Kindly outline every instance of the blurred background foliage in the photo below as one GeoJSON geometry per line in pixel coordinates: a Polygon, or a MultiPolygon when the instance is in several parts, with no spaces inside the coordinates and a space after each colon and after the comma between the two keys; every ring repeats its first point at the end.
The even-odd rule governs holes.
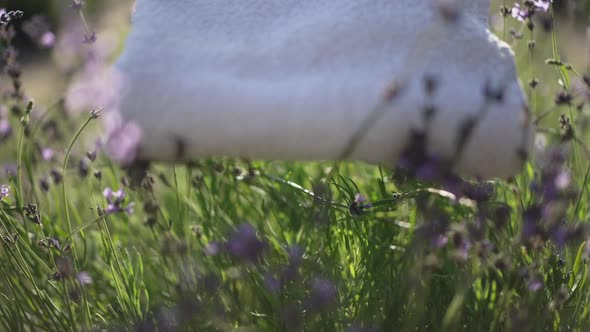
{"type": "MultiPolygon", "coordinates": [[[[317,232],[316,218],[323,216],[313,209],[302,208],[299,189],[277,189],[273,182],[264,180],[261,187],[238,186],[233,175],[226,177],[223,164],[211,163],[203,167],[205,173],[195,177],[196,186],[205,186],[195,191],[197,199],[204,207],[211,206],[211,213],[198,211],[193,216],[188,205],[180,209],[176,206],[180,200],[165,178],[165,173],[159,173],[165,186],[162,203],[166,217],[162,217],[162,221],[169,220],[179,238],[189,238],[192,243],[197,242],[188,231],[192,218],[182,218],[191,215],[199,222],[204,222],[205,228],[194,228],[194,233],[200,234],[203,230],[218,233],[204,234],[210,239],[222,238],[220,234],[229,232],[230,223],[221,219],[226,218],[231,221],[240,219],[255,220],[260,217],[258,208],[272,216],[277,215],[275,226],[279,226],[279,221],[292,221],[281,225],[285,229],[275,238],[288,237],[290,242],[300,242],[306,247],[317,248],[318,252],[310,251],[308,256],[324,258],[317,261],[309,259],[310,265],[318,264],[308,270],[337,271],[336,275],[350,276],[358,273],[358,277],[346,280],[355,287],[341,288],[353,290],[343,296],[348,301],[361,303],[366,300],[359,295],[366,296],[367,306],[359,306],[360,317],[371,317],[383,306],[381,301],[393,304],[402,304],[403,300],[395,301],[387,297],[403,299],[408,290],[388,281],[405,281],[392,272],[406,270],[415,275],[427,273],[397,265],[389,264],[383,257],[401,257],[399,261],[408,263],[410,259],[397,253],[398,247],[391,245],[391,239],[398,237],[408,240],[405,231],[384,223],[364,223],[348,215],[346,210],[337,214],[343,218],[338,220],[343,230],[336,232],[334,249],[326,250],[323,241],[324,232],[317,232]],[[342,268],[336,263],[347,260],[351,263],[342,268]],[[334,263],[325,266],[318,263],[325,261],[334,263]],[[261,193],[268,193],[268,198],[262,199],[261,193]],[[377,248],[388,248],[392,250],[381,251],[377,248]],[[251,192],[255,203],[249,201],[251,192]],[[240,190],[248,190],[245,196],[240,190]],[[218,215],[217,219],[212,219],[211,215],[218,215]],[[246,208],[255,204],[257,208],[246,208]],[[179,222],[172,225],[172,219],[179,222]],[[361,242],[370,239],[371,243],[361,242]]],[[[98,101],[103,96],[98,92],[107,80],[103,78],[103,71],[110,66],[124,46],[133,0],[88,0],[84,11],[87,15],[90,32],[97,32],[97,42],[91,45],[82,43],[86,32],[76,12],[69,9],[72,0],[0,0],[0,8],[24,10],[25,17],[17,28],[18,33],[17,44],[24,69],[23,80],[27,95],[35,98],[36,107],[51,105],[58,99],[70,97],[72,101],[65,106],[74,105],[82,99],[90,104],[82,108],[87,112],[95,106],[103,104],[98,101]],[[57,37],[55,44],[52,48],[42,48],[21,31],[22,24],[41,14],[57,37]],[[99,97],[87,95],[81,97],[72,92],[72,86],[92,92],[99,97]]],[[[513,19],[502,20],[499,10],[500,6],[512,7],[516,0],[494,0],[490,11],[492,30],[514,48],[522,82],[537,115],[543,113],[550,104],[552,99],[561,88],[553,67],[545,65],[545,60],[554,56],[551,46],[552,35],[537,29],[532,37],[538,44],[533,58],[529,51],[531,35],[524,24],[513,19]],[[539,79],[541,83],[534,93],[527,83],[532,78],[539,79]],[[525,35],[521,38],[514,38],[520,34],[525,35]]],[[[140,289],[151,289],[150,300],[153,306],[173,301],[175,278],[182,279],[187,268],[185,262],[186,248],[167,233],[159,234],[155,232],[149,234],[147,229],[142,223],[124,221],[113,224],[113,234],[119,239],[127,240],[124,245],[137,245],[140,249],[150,248],[154,250],[145,251],[146,272],[144,278],[139,272],[140,289]],[[181,254],[177,257],[169,253],[176,250],[181,254]]],[[[590,32],[587,28],[589,22],[590,0],[556,0],[556,22],[551,22],[556,29],[561,58],[571,64],[582,73],[590,73],[589,56],[590,52],[588,40],[590,32]]],[[[423,311],[428,315],[434,316],[444,313],[453,297],[462,300],[465,293],[457,292],[465,283],[453,264],[449,264],[443,273],[432,274],[432,293],[428,301],[434,307],[416,305],[417,312],[423,311]]],[[[355,192],[374,192],[376,187],[382,188],[382,197],[388,196],[382,174],[376,175],[376,168],[351,168],[364,185],[359,191],[346,181],[339,185],[348,194],[341,197],[354,197],[355,192]]],[[[114,275],[124,281],[134,284],[126,278],[134,279],[133,264],[129,263],[126,270],[114,273],[110,270],[101,271],[106,265],[103,261],[99,261],[96,268],[89,262],[88,267],[93,269],[97,285],[106,286],[106,275],[114,275]]],[[[71,206],[87,206],[89,197],[101,191],[97,183],[88,181],[86,186],[76,195],[70,195],[71,206]]],[[[475,296],[480,296],[477,301],[467,298],[472,303],[487,303],[483,293],[494,293],[488,290],[498,286],[494,275],[487,281],[492,281],[488,287],[482,283],[473,286],[475,296]]],[[[308,183],[309,174],[314,172],[314,165],[291,172],[288,179],[294,183],[308,183]]],[[[468,216],[468,210],[460,205],[449,205],[441,198],[437,198],[437,204],[461,218],[468,216]]],[[[540,127],[559,127],[558,118],[562,109],[557,108],[540,123],[540,127]]],[[[479,316],[480,312],[495,313],[483,306],[469,308],[469,314],[478,319],[490,321],[489,317],[479,316]]],[[[98,235],[94,234],[89,237],[90,257],[96,258],[99,245],[98,235]]],[[[113,289],[97,289],[97,294],[90,295],[106,303],[104,293],[113,294],[113,289]]],[[[267,166],[259,168],[268,170],[269,174],[287,174],[280,164],[273,169],[267,166]]],[[[399,213],[404,218],[413,213],[413,206],[401,205],[399,213]]],[[[552,303],[545,298],[543,293],[530,302],[532,308],[537,302],[546,305],[552,303]]],[[[110,177],[110,182],[114,184],[121,174],[117,171],[105,172],[105,178],[110,177]]],[[[546,311],[539,309],[531,320],[543,320],[546,311]]],[[[541,25],[551,16],[540,15],[534,19],[536,24],[541,25]]],[[[392,307],[387,312],[411,311],[415,308],[392,307]]],[[[236,312],[240,312],[246,321],[254,319],[238,308],[233,308],[236,312]]],[[[518,302],[512,298],[515,293],[507,292],[506,303],[518,302]]],[[[502,309],[496,313],[518,312],[518,308],[502,309]]],[[[556,289],[564,281],[551,277],[556,289]]],[[[226,168],[228,174],[237,168],[229,162],[226,168]]],[[[53,202],[42,201],[41,207],[49,207],[53,202]]],[[[252,284],[263,285],[264,280],[255,279],[252,284]]],[[[552,275],[562,276],[561,270],[555,270],[552,275]]],[[[178,288],[178,293],[186,296],[184,288],[178,288]]],[[[230,265],[228,276],[236,275],[230,265]]],[[[123,261],[132,263],[134,259],[128,256],[123,261]]],[[[336,221],[334,209],[329,217],[336,221]]],[[[261,288],[257,286],[250,289],[252,293],[261,288]]],[[[441,321],[443,317],[434,317],[432,321],[441,321]]],[[[107,248],[105,256],[109,257],[111,248],[107,248]]],[[[513,280],[524,279],[519,275],[515,275],[513,280]]],[[[511,283],[513,277],[509,276],[506,283],[511,283]]],[[[230,264],[216,262],[221,267],[230,264]]],[[[113,310],[112,317],[121,314],[113,310]]],[[[99,308],[102,314],[109,309],[99,308]]],[[[388,315],[387,319],[395,319],[394,315],[388,315]]],[[[568,316],[563,316],[563,321],[568,322],[568,316]]],[[[573,283],[575,273],[569,276],[573,283]]],[[[329,232],[325,232],[326,238],[330,239],[329,232]]],[[[260,223],[269,221],[265,217],[260,223]]],[[[56,118],[63,120],[60,113],[56,118]]],[[[99,195],[91,200],[101,199],[99,195]]],[[[353,173],[347,168],[346,174],[353,173]]],[[[81,214],[89,214],[84,209],[81,214]]],[[[277,241],[276,247],[283,245],[277,241]]],[[[292,292],[302,292],[301,288],[292,292]]],[[[250,297],[246,291],[243,296],[250,297]]],[[[520,257],[518,251],[514,257],[520,257]]],[[[196,244],[192,249],[199,248],[196,244]]],[[[329,318],[326,322],[334,321],[329,318]]]]}
{"type": "Polygon", "coordinates": [[[77,12],[71,9],[72,0],[0,0],[0,7],[9,10],[22,10],[25,16],[15,24],[17,35],[14,41],[15,45],[19,52],[19,61],[25,68],[22,79],[28,96],[34,96],[38,105],[50,105],[63,96],[74,75],[87,61],[89,56],[94,57],[98,53],[105,64],[112,63],[123,48],[126,35],[130,27],[131,10],[134,0],[86,0],[84,10],[88,24],[90,30],[99,36],[96,44],[90,45],[84,44],[85,31],[77,12]],[[43,19],[48,25],[49,29],[55,33],[56,37],[55,46],[46,48],[40,47],[22,30],[23,25],[35,17],[43,19]]]}

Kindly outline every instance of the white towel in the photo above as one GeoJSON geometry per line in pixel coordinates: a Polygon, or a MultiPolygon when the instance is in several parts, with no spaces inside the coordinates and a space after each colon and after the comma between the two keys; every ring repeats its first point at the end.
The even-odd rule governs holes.
{"type": "Polygon", "coordinates": [[[131,33],[117,67],[125,77],[125,88],[119,103],[119,110],[125,120],[134,122],[144,130],[139,156],[151,160],[170,160],[217,156],[245,157],[250,159],[319,160],[339,158],[363,123],[378,105],[383,104],[385,92],[392,83],[401,86],[400,93],[360,139],[348,158],[393,166],[408,143],[410,129],[427,130],[429,153],[448,159],[454,155],[460,130],[470,116],[484,114],[470,136],[456,168],[461,174],[485,177],[510,176],[519,171],[530,142],[531,130],[525,113],[525,103],[510,48],[494,37],[487,28],[488,0],[460,0],[457,5],[460,15],[457,20],[445,19],[440,10],[441,4],[434,0],[138,0],[131,33]],[[436,110],[430,124],[424,129],[423,110],[431,104],[436,110]],[[502,92],[501,101],[491,102],[484,92],[486,85],[489,90],[502,92]],[[436,81],[436,88],[431,97],[425,90],[425,77],[436,81]]]}

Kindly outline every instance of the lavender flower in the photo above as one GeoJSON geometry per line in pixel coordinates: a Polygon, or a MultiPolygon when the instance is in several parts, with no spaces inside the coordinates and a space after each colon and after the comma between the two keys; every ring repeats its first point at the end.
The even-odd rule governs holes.
{"type": "Polygon", "coordinates": [[[541,280],[538,277],[534,276],[527,280],[527,287],[531,292],[535,292],[542,288],[543,284],[541,280]]]}
{"type": "Polygon", "coordinates": [[[306,306],[309,310],[313,312],[317,312],[324,311],[328,309],[335,303],[337,294],[337,289],[335,285],[332,281],[325,279],[317,278],[312,281],[311,288],[310,296],[306,302],[306,306]]]}
{"type": "Polygon", "coordinates": [[[549,10],[549,5],[554,1],[552,0],[533,0],[532,2],[536,9],[546,12],[549,10]]]}
{"type": "Polygon", "coordinates": [[[466,263],[469,257],[469,253],[473,245],[470,239],[464,234],[458,232],[453,235],[453,242],[455,246],[455,250],[454,255],[458,262],[466,263]]]}
{"type": "Polygon", "coordinates": [[[81,10],[82,8],[85,4],[85,2],[81,0],[72,0],[71,3],[70,7],[75,10],[81,10]]]}
{"type": "Polygon", "coordinates": [[[9,187],[5,185],[0,185],[0,200],[5,197],[9,196],[9,187]]]}
{"type": "Polygon", "coordinates": [[[41,189],[45,192],[48,192],[50,188],[49,182],[47,178],[48,177],[42,177],[39,181],[39,185],[41,189]]]}
{"type": "Polygon", "coordinates": [[[517,3],[515,3],[515,4],[511,11],[513,17],[522,22],[526,21],[527,19],[531,17],[532,13],[527,7],[522,7],[517,3]]]}
{"type": "Polygon", "coordinates": [[[349,211],[353,216],[357,216],[361,214],[364,210],[369,208],[373,206],[369,203],[366,203],[367,199],[363,194],[357,193],[353,201],[350,205],[349,207],[349,211]]]}
{"type": "Polygon", "coordinates": [[[205,255],[210,256],[214,256],[218,254],[221,250],[222,248],[221,243],[220,243],[217,241],[212,241],[214,242],[210,242],[205,248],[204,251],[205,255]]]}
{"type": "Polygon", "coordinates": [[[38,46],[44,48],[48,48],[52,47],[55,43],[56,37],[54,33],[50,31],[49,25],[47,21],[44,17],[39,15],[35,15],[28,21],[23,24],[22,29],[38,46]]]}
{"type": "Polygon", "coordinates": [[[88,60],[83,69],[73,78],[72,82],[68,88],[65,98],[65,104],[66,108],[69,113],[79,113],[91,109],[93,110],[93,119],[95,114],[98,115],[97,110],[104,110],[105,112],[111,112],[115,111],[120,90],[122,89],[123,79],[120,73],[113,69],[106,67],[101,58],[93,61],[88,60]]]}
{"type": "Polygon", "coordinates": [[[91,32],[93,33],[85,34],[84,38],[83,43],[88,44],[92,44],[96,42],[97,40],[97,36],[95,32],[91,32]]]}
{"type": "Polygon", "coordinates": [[[516,2],[511,11],[513,17],[522,22],[523,22],[531,18],[537,11],[541,11],[546,12],[549,10],[549,6],[554,0],[526,0],[522,6],[516,2]]]}
{"type": "Polygon", "coordinates": [[[521,238],[523,242],[528,243],[534,240],[539,237],[542,238],[544,237],[543,231],[540,224],[541,214],[541,209],[538,207],[533,207],[524,211],[523,216],[523,223],[521,231],[521,238]]]}
{"type": "Polygon", "coordinates": [[[49,161],[53,160],[54,155],[54,151],[50,148],[42,148],[40,152],[41,154],[42,159],[45,161],[49,161]]]}
{"type": "Polygon", "coordinates": [[[282,285],[281,284],[280,280],[276,278],[269,274],[268,274],[264,276],[264,283],[266,287],[270,292],[274,294],[278,294],[281,290],[282,285]]]}
{"type": "Polygon", "coordinates": [[[0,119],[0,140],[8,138],[12,133],[12,128],[9,121],[6,119],[0,119]]]}
{"type": "Polygon", "coordinates": [[[281,277],[282,281],[292,281],[298,278],[299,272],[300,267],[303,261],[303,251],[300,247],[296,246],[291,246],[287,249],[289,258],[288,263],[283,269],[281,273],[281,277]]]}
{"type": "Polygon", "coordinates": [[[133,214],[133,208],[134,202],[125,205],[125,201],[126,195],[122,188],[115,192],[110,188],[104,188],[103,195],[106,199],[108,204],[106,209],[103,211],[107,214],[111,214],[121,212],[125,212],[129,214],[133,214]]]}
{"type": "Polygon", "coordinates": [[[37,205],[29,203],[24,207],[24,211],[26,216],[28,220],[35,224],[39,225],[41,224],[41,220],[40,213],[38,209],[37,205]]]}
{"type": "Polygon", "coordinates": [[[127,122],[112,132],[109,137],[106,143],[106,152],[113,160],[124,166],[129,166],[134,162],[142,139],[142,131],[139,126],[132,122],[127,122]]]}
{"type": "Polygon", "coordinates": [[[6,25],[15,19],[21,19],[24,14],[23,12],[19,10],[13,11],[7,11],[3,8],[0,8],[0,26],[5,25],[6,25]]]}
{"type": "Polygon", "coordinates": [[[61,181],[63,177],[60,171],[54,168],[53,167],[50,171],[50,175],[53,181],[53,183],[57,185],[57,184],[61,183],[61,181]]]}
{"type": "Polygon", "coordinates": [[[88,285],[92,283],[93,282],[92,278],[88,272],[83,272],[85,271],[78,273],[77,277],[76,278],[78,282],[82,285],[88,285]]]}
{"type": "Polygon", "coordinates": [[[4,175],[10,178],[15,177],[17,174],[17,166],[16,162],[7,162],[3,164],[3,171],[4,175]]]}
{"type": "Polygon", "coordinates": [[[94,162],[96,160],[97,154],[96,150],[91,150],[93,151],[88,151],[86,154],[87,158],[92,162],[94,162]]]}
{"type": "Polygon", "coordinates": [[[425,241],[432,246],[436,248],[441,248],[445,246],[448,242],[447,234],[449,230],[449,226],[450,222],[448,218],[441,212],[432,211],[428,211],[427,216],[427,220],[416,228],[416,235],[421,239],[425,241]]]}
{"type": "Polygon", "coordinates": [[[253,263],[258,262],[267,246],[266,242],[262,241],[257,237],[256,230],[249,224],[240,224],[237,228],[227,241],[226,240],[225,246],[229,253],[236,258],[253,263]]]}

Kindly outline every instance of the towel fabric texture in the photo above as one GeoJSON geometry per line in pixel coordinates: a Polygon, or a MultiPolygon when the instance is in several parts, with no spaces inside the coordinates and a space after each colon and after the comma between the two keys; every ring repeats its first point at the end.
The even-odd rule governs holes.
{"type": "Polygon", "coordinates": [[[531,128],[527,118],[526,103],[517,76],[512,51],[488,30],[489,0],[462,0],[455,3],[458,15],[455,19],[443,14],[453,3],[431,0],[139,0],[124,52],[115,66],[125,78],[117,108],[123,119],[137,124],[143,131],[139,157],[151,160],[171,160],[218,156],[229,156],[273,160],[323,160],[340,158],[363,124],[368,125],[347,158],[395,166],[414,129],[426,131],[428,152],[442,158],[452,158],[468,121],[475,122],[456,167],[459,174],[487,177],[510,177],[521,169],[524,155],[531,143],[531,128]],[[397,95],[387,102],[385,97],[393,85],[399,88],[397,95]],[[424,121],[426,109],[433,111],[430,120],[424,121]],[[366,123],[372,115],[375,121],[366,123]]]}

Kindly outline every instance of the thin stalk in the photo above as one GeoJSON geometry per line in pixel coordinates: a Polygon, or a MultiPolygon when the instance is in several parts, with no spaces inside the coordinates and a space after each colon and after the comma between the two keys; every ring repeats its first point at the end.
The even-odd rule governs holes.
{"type": "Polygon", "coordinates": [[[17,153],[17,188],[18,186],[17,204],[18,210],[23,218],[25,228],[25,232],[28,233],[28,224],[25,219],[24,212],[24,197],[22,175],[22,163],[23,145],[25,129],[26,125],[22,125],[19,135],[17,153]]]}
{"type": "MultiPolygon", "coordinates": [[[[62,174],[64,174],[64,177],[62,181],[62,201],[63,199],[65,217],[67,222],[69,234],[72,234],[72,224],[69,212],[69,207],[67,197],[66,184],[67,178],[65,173],[71,152],[71,150],[81,134],[90,123],[92,120],[97,118],[97,112],[92,111],[90,115],[83,124],[78,130],[73,137],[67,148],[64,159],[62,169],[62,174]]],[[[75,271],[79,271],[78,262],[78,257],[76,247],[72,242],[71,248],[73,256],[73,264],[75,268],[75,271]]],[[[66,305],[68,306],[70,313],[70,318],[73,323],[73,314],[71,308],[69,304],[69,299],[66,293],[66,305]]],[[[84,293],[82,298],[86,298],[84,293]]],[[[84,292],[82,287],[82,292],[84,292]]]]}
{"type": "Polygon", "coordinates": [[[585,191],[587,183],[588,183],[590,172],[590,163],[589,163],[586,170],[582,186],[581,187],[580,192],[578,196],[574,210],[574,214],[573,215],[575,219],[577,215],[580,207],[581,201],[585,191]]]}
{"type": "MultiPolygon", "coordinates": [[[[89,124],[92,120],[96,118],[95,114],[91,114],[75,134],[68,146],[65,155],[62,168],[62,172],[64,175],[62,182],[62,196],[64,207],[65,218],[67,222],[69,234],[72,234],[73,229],[72,224],[70,217],[67,197],[66,184],[66,178],[65,174],[71,151],[74,145],[81,134],[89,124]]],[[[72,244],[72,252],[74,256],[74,264],[77,270],[77,259],[78,259],[75,246],[72,244]]]]}

